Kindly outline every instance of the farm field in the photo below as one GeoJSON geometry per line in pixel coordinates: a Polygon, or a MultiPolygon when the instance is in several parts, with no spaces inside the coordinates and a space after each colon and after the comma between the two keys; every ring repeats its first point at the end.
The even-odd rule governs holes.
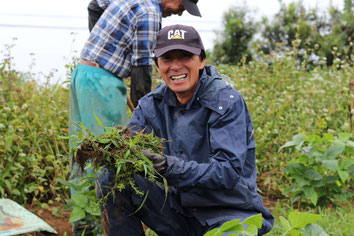
{"type": "MultiPolygon", "coordinates": [[[[262,61],[234,66],[221,65],[217,67],[227,81],[235,87],[244,97],[251,115],[255,129],[257,166],[258,172],[258,188],[264,199],[265,204],[275,216],[275,226],[268,235],[279,235],[290,230],[284,222],[292,211],[316,214],[322,216],[315,223],[329,235],[350,235],[354,230],[353,196],[354,148],[353,136],[354,122],[354,71],[351,62],[339,61],[331,67],[319,66],[309,70],[306,63],[299,64],[291,52],[283,57],[266,58],[262,61]]],[[[69,80],[61,84],[36,82],[34,74],[17,72],[11,69],[11,59],[1,61],[0,71],[0,197],[12,199],[38,215],[58,231],[60,235],[71,235],[70,222],[69,187],[59,180],[68,180],[70,171],[68,140],[61,138],[68,136],[69,80]]],[[[161,82],[155,73],[154,85],[161,82]]],[[[73,66],[68,64],[68,75],[73,66]]],[[[54,74],[47,80],[55,80],[54,74]]],[[[46,235],[43,233],[34,233],[31,235],[46,235]]],[[[296,230],[304,230],[305,226],[296,230]]]]}

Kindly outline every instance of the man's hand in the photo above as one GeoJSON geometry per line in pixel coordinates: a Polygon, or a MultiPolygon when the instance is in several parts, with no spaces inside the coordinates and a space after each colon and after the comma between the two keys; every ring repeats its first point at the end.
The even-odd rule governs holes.
{"type": "Polygon", "coordinates": [[[152,151],[150,150],[143,150],[142,153],[153,162],[154,168],[161,174],[162,174],[166,171],[167,165],[166,157],[162,155],[150,152],[152,151]]]}

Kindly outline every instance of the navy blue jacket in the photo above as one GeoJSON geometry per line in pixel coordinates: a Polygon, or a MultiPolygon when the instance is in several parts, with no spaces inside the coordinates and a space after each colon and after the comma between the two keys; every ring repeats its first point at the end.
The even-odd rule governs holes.
{"type": "Polygon", "coordinates": [[[193,215],[203,224],[213,224],[220,221],[231,220],[237,218],[242,219],[261,212],[263,216],[263,226],[269,231],[273,224],[273,216],[263,205],[262,198],[257,192],[256,178],[254,130],[252,122],[245,102],[240,93],[225,82],[215,68],[207,65],[202,72],[196,92],[187,105],[180,105],[174,93],[163,83],[159,85],[156,89],[141,99],[128,125],[137,131],[144,129],[170,141],[164,143],[164,154],[167,158],[167,170],[164,175],[169,185],[174,187],[180,196],[181,205],[186,212],[193,215]]]}

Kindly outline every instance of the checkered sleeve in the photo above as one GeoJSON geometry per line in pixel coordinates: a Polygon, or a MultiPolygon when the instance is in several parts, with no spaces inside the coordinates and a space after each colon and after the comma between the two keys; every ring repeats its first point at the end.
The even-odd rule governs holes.
{"type": "Polygon", "coordinates": [[[140,66],[147,65],[151,64],[152,59],[152,55],[153,49],[155,45],[155,41],[158,33],[161,27],[161,17],[157,14],[152,12],[150,13],[145,13],[137,17],[136,25],[134,34],[133,49],[133,54],[131,62],[133,66],[140,66]]]}

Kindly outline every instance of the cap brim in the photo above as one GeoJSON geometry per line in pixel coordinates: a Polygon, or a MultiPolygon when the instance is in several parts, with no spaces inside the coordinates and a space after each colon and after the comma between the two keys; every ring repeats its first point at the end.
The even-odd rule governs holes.
{"type": "Polygon", "coordinates": [[[157,57],[157,58],[168,52],[172,50],[182,50],[187,51],[191,53],[196,55],[200,55],[201,51],[201,49],[199,48],[192,47],[184,45],[170,45],[165,47],[157,49],[154,50],[155,57],[157,57]]]}
{"type": "Polygon", "coordinates": [[[196,16],[200,16],[201,18],[201,14],[197,5],[196,4],[186,0],[183,0],[183,5],[186,10],[192,15],[196,16]]]}

